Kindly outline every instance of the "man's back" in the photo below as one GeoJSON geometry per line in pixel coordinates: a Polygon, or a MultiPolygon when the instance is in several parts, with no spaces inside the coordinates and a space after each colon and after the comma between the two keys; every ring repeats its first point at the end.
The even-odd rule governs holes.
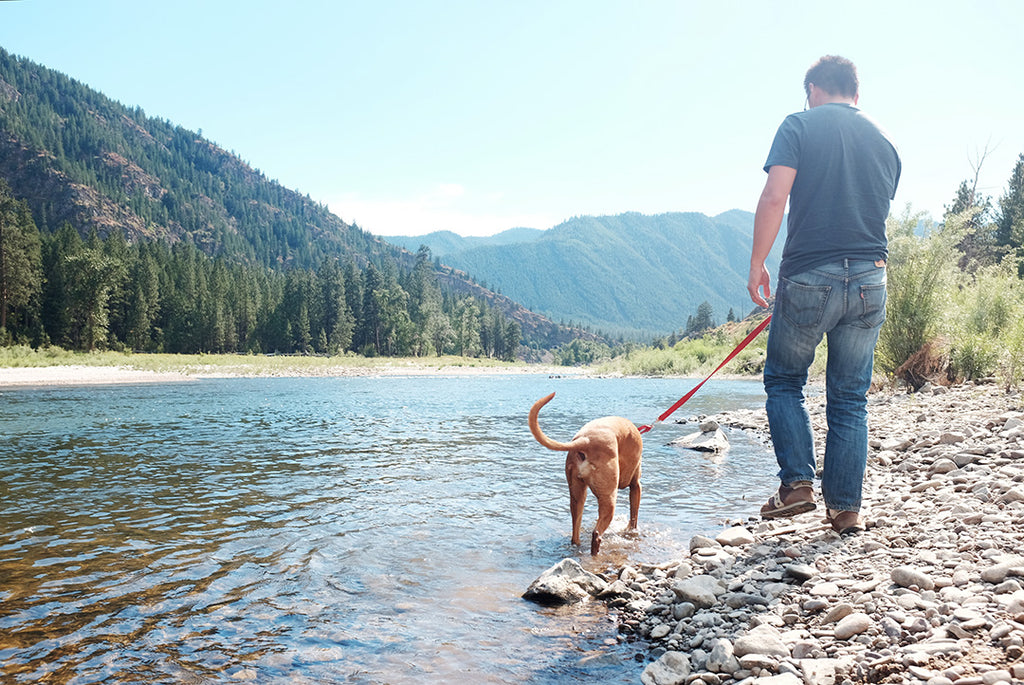
{"type": "Polygon", "coordinates": [[[831,103],[788,116],[779,129],[765,166],[766,170],[775,164],[797,169],[791,193],[787,235],[780,275],[787,276],[839,258],[871,260],[886,259],[885,221],[899,180],[901,165],[895,146],[884,131],[870,118],[851,104],[831,103]]]}

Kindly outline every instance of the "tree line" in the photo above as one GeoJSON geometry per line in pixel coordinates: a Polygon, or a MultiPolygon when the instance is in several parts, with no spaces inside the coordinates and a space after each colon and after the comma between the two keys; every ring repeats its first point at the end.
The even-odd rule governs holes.
{"type": "Polygon", "coordinates": [[[326,258],[314,269],[270,269],[207,255],[190,242],[129,241],[117,230],[102,239],[94,229],[85,239],[68,223],[52,234],[40,233],[26,204],[12,196],[5,182],[0,179],[0,344],[55,345],[74,350],[119,349],[174,353],[273,353],[328,354],[356,353],[366,356],[430,356],[448,354],[514,360],[520,341],[520,326],[499,310],[472,296],[442,292],[428,248],[421,248],[411,271],[402,272],[390,258],[362,265],[326,258]]]}

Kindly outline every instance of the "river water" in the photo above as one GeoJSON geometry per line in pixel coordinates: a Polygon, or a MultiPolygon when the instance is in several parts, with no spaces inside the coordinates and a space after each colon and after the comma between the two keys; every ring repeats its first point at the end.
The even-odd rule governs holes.
{"type": "MultiPolygon", "coordinates": [[[[598,559],[569,544],[570,524],[562,455],[539,447],[525,425],[529,405],[552,390],[559,394],[541,413],[541,426],[555,439],[568,440],[585,421],[611,413],[648,423],[693,385],[692,380],[550,378],[539,374],[458,377],[215,379],[167,384],[14,389],[0,392],[0,682],[105,683],[151,682],[428,683],[637,683],[642,669],[639,646],[618,642],[614,620],[599,602],[571,609],[540,608],[519,598],[533,578],[568,555],[595,571],[627,563],[669,561],[698,533],[715,533],[726,520],[752,515],[773,487],[774,458],[754,437],[731,432],[732,449],[722,458],[665,445],[696,428],[663,423],[646,435],[639,536],[623,536],[629,499],[623,490],[615,520],[598,559]]],[[[759,381],[710,381],[673,419],[763,404],[759,381]]],[[[596,502],[590,497],[583,520],[586,539],[596,518],[596,502]]]]}

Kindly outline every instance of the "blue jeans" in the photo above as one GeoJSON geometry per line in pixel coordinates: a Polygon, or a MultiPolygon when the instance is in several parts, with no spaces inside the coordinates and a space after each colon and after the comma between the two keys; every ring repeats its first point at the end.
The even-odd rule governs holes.
{"type": "Polygon", "coordinates": [[[822,494],[828,509],[859,511],[867,453],[867,396],[872,377],[874,349],[885,317],[886,287],[886,266],[869,261],[840,260],[779,281],[769,333],[764,378],[766,409],[781,481],[788,485],[795,481],[813,481],[816,470],[813,433],[802,394],[818,343],[827,335],[826,400],[827,433],[822,478],[822,494]]]}

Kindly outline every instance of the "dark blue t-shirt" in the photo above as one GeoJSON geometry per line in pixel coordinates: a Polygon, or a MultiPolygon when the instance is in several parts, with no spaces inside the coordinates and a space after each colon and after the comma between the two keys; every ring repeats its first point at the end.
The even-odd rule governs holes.
{"type": "Polygon", "coordinates": [[[779,276],[791,276],[825,263],[847,258],[873,261],[887,258],[885,223],[901,172],[901,162],[895,145],[878,124],[856,107],[840,103],[829,103],[787,117],[779,127],[765,165],[765,171],[776,165],[794,168],[797,172],[790,196],[787,232],[779,276]]]}

